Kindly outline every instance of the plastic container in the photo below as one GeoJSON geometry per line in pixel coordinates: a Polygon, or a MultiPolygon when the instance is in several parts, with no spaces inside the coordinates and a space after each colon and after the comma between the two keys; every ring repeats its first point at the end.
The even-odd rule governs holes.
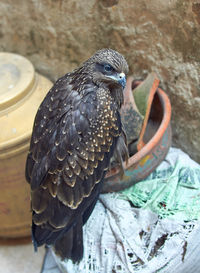
{"type": "Polygon", "coordinates": [[[30,236],[31,217],[30,208],[30,188],[25,179],[25,163],[29,145],[35,115],[40,104],[47,92],[51,88],[52,84],[48,79],[36,73],[33,66],[30,61],[23,57],[15,54],[2,52],[0,55],[0,224],[0,238],[16,238],[30,236]]]}

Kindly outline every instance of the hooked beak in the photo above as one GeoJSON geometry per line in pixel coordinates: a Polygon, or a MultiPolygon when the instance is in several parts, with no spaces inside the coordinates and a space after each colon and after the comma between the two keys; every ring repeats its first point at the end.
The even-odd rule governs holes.
{"type": "Polygon", "coordinates": [[[118,82],[123,88],[124,90],[126,83],[126,78],[125,73],[121,72],[123,73],[119,73],[118,75],[118,73],[114,75],[112,75],[106,76],[118,82]]]}
{"type": "Polygon", "coordinates": [[[118,81],[122,86],[124,90],[126,83],[126,77],[124,73],[123,72],[119,74],[119,78],[118,81]]]}

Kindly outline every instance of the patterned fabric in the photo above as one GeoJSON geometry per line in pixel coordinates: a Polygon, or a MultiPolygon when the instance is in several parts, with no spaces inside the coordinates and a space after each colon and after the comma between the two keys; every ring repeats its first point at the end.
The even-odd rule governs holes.
{"type": "Polygon", "coordinates": [[[144,180],[127,189],[122,192],[121,197],[130,201],[134,206],[153,211],[163,218],[167,217],[177,219],[188,221],[193,220],[200,219],[200,166],[189,158],[186,154],[176,149],[171,149],[166,159],[153,173],[144,180]]]}
{"type": "MultiPolygon", "coordinates": [[[[54,264],[54,270],[56,263],[60,271],[65,273],[138,273],[153,273],[157,272],[168,273],[194,273],[199,272],[200,262],[199,250],[200,238],[199,204],[198,199],[200,192],[200,166],[192,160],[184,153],[177,149],[171,148],[166,158],[161,164],[148,178],[132,187],[120,193],[106,194],[102,194],[90,218],[84,228],[84,256],[82,261],[78,264],[73,264],[70,260],[62,262],[53,251],[47,255],[54,264]]],[[[42,273],[57,273],[58,271],[47,271],[45,265],[42,273]]]]}

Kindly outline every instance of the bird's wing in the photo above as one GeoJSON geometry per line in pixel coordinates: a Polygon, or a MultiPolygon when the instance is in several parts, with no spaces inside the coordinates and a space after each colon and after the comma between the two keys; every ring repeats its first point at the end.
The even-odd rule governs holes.
{"type": "MultiPolygon", "coordinates": [[[[86,84],[80,93],[73,89],[73,86],[66,84],[68,89],[66,93],[55,87],[48,95],[41,106],[35,120],[29,155],[27,161],[26,170],[27,176],[32,188],[32,199],[33,221],[37,226],[42,226],[48,229],[57,229],[59,230],[71,225],[76,216],[83,213],[90,205],[94,200],[99,192],[96,191],[95,187],[102,179],[109,164],[118,137],[121,133],[121,121],[116,106],[106,90],[97,87],[92,84],[86,84]]],[[[47,231],[48,235],[42,234],[41,244],[45,242],[52,242],[47,231]]]]}

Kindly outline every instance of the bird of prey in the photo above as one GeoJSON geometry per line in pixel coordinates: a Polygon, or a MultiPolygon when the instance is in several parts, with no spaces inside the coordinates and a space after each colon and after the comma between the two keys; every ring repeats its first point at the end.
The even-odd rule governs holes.
{"type": "Polygon", "coordinates": [[[43,244],[54,247],[56,253],[63,259],[70,259],[74,262],[79,262],[83,256],[82,227],[88,219],[96,203],[101,190],[104,177],[115,150],[119,153],[126,150],[119,110],[123,102],[123,90],[125,86],[128,67],[126,60],[121,54],[111,49],[103,49],[98,51],[77,69],[57,80],[44,99],[39,108],[35,118],[29,152],[26,163],[26,178],[31,187],[32,233],[33,242],[36,249],[43,244]]]}

